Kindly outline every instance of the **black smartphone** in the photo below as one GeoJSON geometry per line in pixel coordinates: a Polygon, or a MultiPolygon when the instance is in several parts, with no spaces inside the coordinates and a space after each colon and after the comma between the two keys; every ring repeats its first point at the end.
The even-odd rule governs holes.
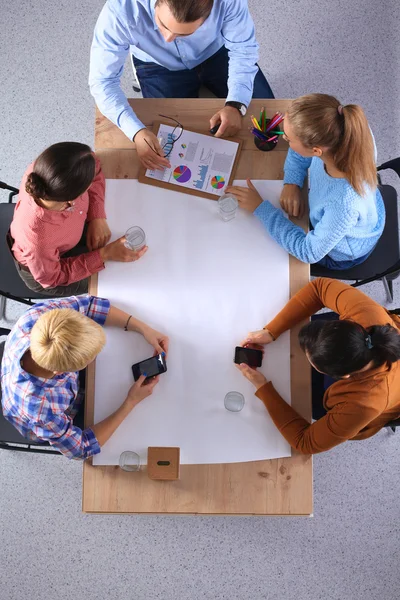
{"type": "Polygon", "coordinates": [[[140,377],[141,375],[146,374],[146,381],[155,376],[167,372],[167,367],[165,353],[160,354],[150,358],[137,363],[132,366],[132,370],[134,379],[136,382],[140,377]]]}
{"type": "Polygon", "coordinates": [[[215,135],[218,131],[221,123],[220,123],[216,125],[211,129],[210,130],[210,134],[215,135]]]}
{"type": "Polygon", "coordinates": [[[236,364],[240,364],[244,363],[254,368],[259,367],[262,365],[263,354],[261,350],[254,349],[241,347],[236,347],[235,352],[235,356],[234,361],[236,364]]]}

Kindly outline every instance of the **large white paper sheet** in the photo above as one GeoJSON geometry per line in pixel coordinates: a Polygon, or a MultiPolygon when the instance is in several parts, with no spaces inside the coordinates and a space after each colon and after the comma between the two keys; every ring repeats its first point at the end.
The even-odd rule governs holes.
{"type": "MultiPolygon", "coordinates": [[[[222,195],[229,181],[239,145],[237,142],[232,141],[184,130],[181,137],[174,144],[168,158],[172,167],[158,170],[149,169],[145,172],[147,177],[191,189],[213,194],[217,197],[222,195]]],[[[166,153],[170,151],[172,143],[174,127],[161,124],[157,134],[166,153]]]]}
{"type": "MultiPolygon", "coordinates": [[[[120,453],[126,450],[137,451],[146,464],[148,446],[180,446],[181,462],[189,464],[241,462],[290,456],[290,447],[273,424],[263,404],[254,394],[254,388],[233,365],[234,349],[250,331],[260,329],[282,308],[289,298],[289,263],[287,253],[272,240],[255,217],[240,210],[234,220],[225,223],[219,217],[216,202],[139,183],[135,180],[106,180],[106,211],[114,239],[122,235],[129,226],[140,225],[146,233],[149,249],[145,256],[135,263],[107,263],[106,269],[99,274],[98,296],[108,297],[113,304],[169,335],[168,373],[162,375],[153,395],[137,405],[94,459],[94,465],[118,464],[120,453]],[[246,403],[241,413],[230,413],[224,407],[224,395],[232,389],[243,393],[246,403]]],[[[119,407],[133,382],[131,365],[152,355],[152,349],[139,334],[106,327],[107,344],[96,360],[95,422],[99,422],[119,407]]],[[[267,347],[262,370],[286,400],[290,402],[290,349],[288,333],[267,347]]],[[[254,183],[263,196],[277,204],[282,185],[280,181],[263,181],[254,183]]]]}

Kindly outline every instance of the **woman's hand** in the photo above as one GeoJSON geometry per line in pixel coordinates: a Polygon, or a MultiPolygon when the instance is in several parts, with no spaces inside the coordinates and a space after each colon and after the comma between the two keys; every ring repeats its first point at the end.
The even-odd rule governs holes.
{"type": "Polygon", "coordinates": [[[267,381],[264,375],[257,370],[243,363],[236,366],[249,381],[253,384],[256,389],[256,391],[262,387],[267,381]]]}
{"type": "Polygon", "coordinates": [[[272,334],[268,330],[265,329],[253,332],[250,332],[240,346],[245,347],[251,347],[255,345],[265,345],[274,341],[272,334]]]}
{"type": "Polygon", "coordinates": [[[246,180],[248,188],[237,186],[229,186],[225,189],[225,193],[230,193],[237,198],[240,208],[244,209],[250,212],[254,212],[259,205],[263,202],[263,200],[253,184],[250,179],[246,180]]]}
{"type": "Polygon", "coordinates": [[[280,198],[280,204],[283,210],[290,216],[301,218],[303,217],[305,209],[305,204],[301,194],[301,189],[297,185],[293,184],[284,184],[282,192],[280,198]]]}
{"type": "Polygon", "coordinates": [[[169,338],[165,335],[155,330],[148,326],[144,326],[142,333],[147,342],[154,347],[155,351],[155,355],[163,353],[167,354],[169,346],[169,338]]]}
{"type": "Polygon", "coordinates": [[[129,391],[127,396],[126,401],[131,409],[133,408],[143,400],[152,394],[155,386],[156,386],[159,380],[159,376],[153,377],[146,384],[145,381],[146,377],[142,374],[139,379],[133,384],[129,391]]]}
{"type": "Polygon", "coordinates": [[[86,238],[86,244],[90,252],[91,251],[96,250],[105,246],[108,242],[111,236],[111,232],[108,226],[106,219],[100,218],[96,218],[88,223],[86,238]]]}
{"type": "Polygon", "coordinates": [[[126,239],[124,235],[123,237],[119,238],[113,242],[107,244],[104,248],[100,248],[100,254],[103,262],[109,261],[126,262],[133,262],[140,259],[148,250],[147,245],[138,251],[129,249],[125,245],[126,239]]]}

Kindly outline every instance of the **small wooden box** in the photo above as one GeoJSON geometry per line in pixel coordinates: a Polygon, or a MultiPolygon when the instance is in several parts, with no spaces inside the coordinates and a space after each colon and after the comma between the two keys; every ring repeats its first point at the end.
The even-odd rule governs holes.
{"type": "Polygon", "coordinates": [[[147,473],[149,478],[155,480],[175,480],[179,479],[180,469],[180,447],[149,447],[148,450],[147,473]]]}

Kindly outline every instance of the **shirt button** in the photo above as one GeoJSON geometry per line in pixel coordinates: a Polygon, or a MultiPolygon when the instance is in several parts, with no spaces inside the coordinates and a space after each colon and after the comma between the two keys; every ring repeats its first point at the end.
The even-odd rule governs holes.
{"type": "Polygon", "coordinates": [[[81,215],[83,211],[80,211],[80,213],[81,215]]]}

